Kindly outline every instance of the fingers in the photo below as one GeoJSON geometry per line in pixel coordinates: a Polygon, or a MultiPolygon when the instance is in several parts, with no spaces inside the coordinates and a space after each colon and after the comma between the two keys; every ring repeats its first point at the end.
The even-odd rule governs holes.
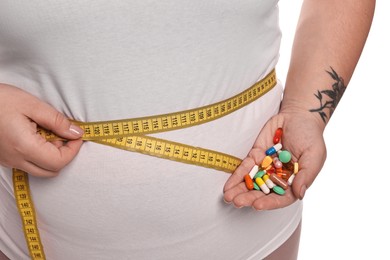
{"type": "Polygon", "coordinates": [[[82,140],[76,140],[72,141],[65,142],[62,146],[56,146],[49,142],[45,142],[43,145],[35,146],[37,147],[31,146],[27,151],[26,160],[34,162],[38,166],[47,170],[55,172],[59,171],[63,167],[71,161],[77,154],[82,144],[82,140]],[[37,152],[33,152],[34,149],[37,152]]]}
{"type": "Polygon", "coordinates": [[[244,160],[241,163],[227,181],[224,186],[224,192],[228,191],[229,190],[240,183],[242,183],[245,175],[249,173],[252,168],[255,164],[255,160],[249,157],[244,160]]]}
{"type": "MultiPolygon", "coordinates": [[[[243,181],[245,175],[249,173],[255,164],[255,160],[260,159],[260,157],[255,159],[251,157],[247,157],[239,166],[236,170],[234,174],[229,178],[225,185],[224,190],[224,198],[225,202],[229,203],[233,203],[234,206],[238,208],[247,207],[252,207],[257,210],[266,210],[278,208],[287,206],[293,203],[296,199],[291,189],[288,189],[284,195],[279,195],[274,193],[266,194],[261,191],[253,190],[248,190],[248,189],[243,181]]],[[[253,151],[249,154],[259,154],[258,151],[251,150],[253,151]]]]}
{"type": "Polygon", "coordinates": [[[235,186],[230,189],[225,191],[224,196],[225,202],[229,203],[233,203],[234,206],[238,208],[247,207],[252,207],[256,210],[268,210],[280,208],[285,207],[291,204],[298,199],[296,197],[293,193],[291,188],[287,188],[285,195],[279,195],[275,193],[266,194],[261,191],[253,190],[248,190],[243,182],[242,182],[235,186]]]}
{"type": "MultiPolygon", "coordinates": [[[[52,177],[57,175],[59,171],[71,161],[78,153],[83,142],[81,139],[73,140],[64,142],[58,140],[53,142],[49,142],[36,132],[36,124],[26,119],[16,121],[16,126],[25,125],[24,129],[19,127],[20,131],[14,131],[12,135],[9,136],[7,144],[8,148],[6,152],[7,157],[5,160],[9,166],[23,170],[35,176],[44,177],[52,177]]],[[[7,149],[5,145],[3,149],[7,149]]]]}
{"type": "Polygon", "coordinates": [[[32,107],[26,115],[32,120],[42,127],[49,130],[53,131],[57,135],[66,139],[76,139],[80,138],[83,134],[83,130],[78,126],[72,123],[61,113],[48,104],[43,102],[36,101],[32,107]]]}
{"type": "Polygon", "coordinates": [[[17,168],[26,172],[30,174],[31,175],[38,177],[47,178],[55,177],[60,173],[57,171],[52,171],[44,169],[38,166],[31,162],[27,161],[22,161],[22,162],[19,168],[18,166],[17,168]]]}
{"type": "Polygon", "coordinates": [[[252,203],[252,207],[257,210],[269,210],[273,209],[282,208],[290,205],[297,200],[296,196],[293,193],[291,188],[289,188],[284,195],[279,195],[275,193],[271,193],[267,195],[263,193],[259,191],[257,192],[262,194],[252,203]]]}
{"type": "Polygon", "coordinates": [[[308,188],[310,187],[316,178],[320,171],[326,159],[326,149],[322,150],[318,150],[320,151],[315,153],[313,152],[308,152],[303,154],[299,161],[299,170],[293,182],[292,187],[293,192],[296,197],[302,200],[304,197],[308,188]]]}
{"type": "Polygon", "coordinates": [[[244,176],[250,172],[255,164],[259,166],[264,157],[264,151],[262,148],[258,147],[253,147],[255,148],[252,148],[248,155],[241,163],[237,168],[235,171],[225,184],[224,187],[224,191],[231,189],[234,186],[243,181],[244,176]]]}
{"type": "Polygon", "coordinates": [[[326,158],[326,149],[322,134],[324,130],[317,126],[316,122],[310,121],[306,114],[295,113],[291,115],[286,113],[284,114],[279,114],[269,120],[260,133],[247,157],[228,180],[224,187],[224,198],[226,202],[231,203],[237,207],[246,207],[250,206],[258,210],[274,209],[285,207],[293,203],[298,199],[303,199],[307,190],[312,184],[322,168],[326,158]],[[290,152],[294,161],[297,161],[299,165],[299,170],[293,181],[292,185],[287,188],[284,195],[279,195],[275,193],[266,194],[261,191],[253,190],[248,190],[244,182],[244,176],[249,173],[254,164],[261,165],[261,161],[265,156],[264,152],[269,148],[274,136],[275,130],[282,126],[284,130],[282,140],[284,149],[290,152]]]}
{"type": "Polygon", "coordinates": [[[36,138],[41,140],[26,141],[24,138],[20,142],[26,144],[22,146],[18,145],[15,145],[15,150],[13,158],[5,165],[25,171],[32,175],[39,177],[52,177],[57,176],[61,169],[71,162],[79,151],[83,142],[81,139],[64,142],[60,141],[55,141],[54,143],[48,142],[43,138],[37,134],[36,138]]]}
{"type": "Polygon", "coordinates": [[[24,153],[24,159],[21,163],[17,168],[25,171],[35,176],[44,177],[53,177],[58,175],[59,171],[69,163],[77,154],[83,142],[82,140],[75,140],[73,141],[69,141],[62,145],[57,144],[57,145],[47,142],[40,146],[31,146],[26,149],[24,153]]]}
{"type": "Polygon", "coordinates": [[[59,171],[71,161],[77,154],[83,142],[78,138],[81,138],[83,134],[83,130],[69,120],[62,114],[48,104],[37,100],[31,107],[26,114],[35,124],[40,126],[53,132],[57,135],[69,141],[65,142],[61,141],[48,142],[38,136],[32,136],[32,142],[22,148],[24,159],[25,160],[21,169],[24,170],[32,175],[43,177],[52,177],[58,175],[59,171]]]}
{"type": "Polygon", "coordinates": [[[321,169],[325,160],[326,154],[322,148],[315,151],[308,151],[304,153],[299,160],[299,165],[300,169],[295,178],[292,185],[286,191],[285,195],[279,195],[275,193],[265,194],[261,191],[252,190],[248,190],[243,180],[244,176],[248,173],[254,164],[254,160],[245,159],[242,165],[239,166],[233,176],[230,177],[225,186],[224,193],[224,200],[228,203],[233,203],[234,206],[238,208],[245,207],[252,207],[257,210],[267,210],[285,207],[293,203],[298,199],[303,199],[307,190],[314,181],[321,169]]]}
{"type": "Polygon", "coordinates": [[[265,194],[260,191],[252,190],[248,190],[245,185],[244,183],[241,183],[236,186],[225,192],[224,197],[225,201],[228,203],[233,203],[234,206],[238,208],[247,207],[249,207],[253,205],[254,201],[265,196],[265,194]]]}
{"type": "Polygon", "coordinates": [[[0,109],[0,164],[9,167],[17,168],[25,171],[33,175],[49,177],[57,175],[59,171],[75,157],[81,147],[82,141],[80,138],[84,132],[80,128],[72,124],[65,116],[49,105],[30,94],[16,87],[0,84],[0,100],[3,105],[3,109],[0,109]],[[70,141],[65,142],[59,141],[49,142],[37,133],[37,126],[39,125],[70,141]]]}

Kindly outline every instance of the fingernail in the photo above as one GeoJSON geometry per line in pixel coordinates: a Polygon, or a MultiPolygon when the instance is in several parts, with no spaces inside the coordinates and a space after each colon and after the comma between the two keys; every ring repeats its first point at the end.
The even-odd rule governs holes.
{"type": "Polygon", "coordinates": [[[82,130],[79,126],[78,126],[71,124],[70,128],[69,129],[70,132],[77,136],[80,136],[84,134],[83,128],[82,130]]]}
{"type": "Polygon", "coordinates": [[[230,204],[232,203],[224,199],[223,200],[226,204],[230,204]]]}
{"type": "Polygon", "coordinates": [[[253,209],[258,212],[261,211],[265,210],[264,209],[260,209],[253,206],[252,205],[252,209],[253,209]]]}
{"type": "Polygon", "coordinates": [[[299,195],[299,199],[302,200],[304,197],[305,193],[307,189],[306,185],[303,185],[301,188],[299,195]]]}

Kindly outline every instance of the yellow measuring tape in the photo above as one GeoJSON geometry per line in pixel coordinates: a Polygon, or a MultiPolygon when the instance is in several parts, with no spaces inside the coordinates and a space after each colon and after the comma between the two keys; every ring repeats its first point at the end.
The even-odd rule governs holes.
{"type": "MultiPolygon", "coordinates": [[[[232,173],[241,162],[239,158],[220,152],[148,136],[149,134],[185,128],[205,123],[225,116],[245,106],[261,97],[275,86],[277,81],[275,71],[273,69],[267,76],[246,90],[230,98],[220,102],[202,107],[174,113],[131,119],[96,122],[84,122],[72,121],[84,130],[83,140],[90,141],[122,149],[141,153],[162,158],[219,170],[232,173]]],[[[46,259],[39,234],[35,212],[30,192],[27,173],[17,169],[13,169],[13,175],[14,191],[17,204],[22,221],[26,241],[32,259],[46,259]]],[[[39,128],[38,132],[49,141],[62,139],[44,129],[39,128]]]]}

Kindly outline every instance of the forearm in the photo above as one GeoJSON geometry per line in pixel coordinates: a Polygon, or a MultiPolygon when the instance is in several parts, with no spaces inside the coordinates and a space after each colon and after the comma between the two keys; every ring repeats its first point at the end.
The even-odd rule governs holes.
{"type": "Polygon", "coordinates": [[[304,0],[295,36],[284,96],[282,103],[281,111],[288,111],[303,110],[313,115],[314,120],[318,122],[323,129],[330,118],[351,78],[364,46],[372,21],[375,4],[375,0],[345,0],[341,1],[335,0],[304,0]]]}

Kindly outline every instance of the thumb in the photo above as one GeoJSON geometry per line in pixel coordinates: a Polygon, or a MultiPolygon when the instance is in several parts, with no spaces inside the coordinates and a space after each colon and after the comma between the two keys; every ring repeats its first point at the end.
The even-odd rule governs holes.
{"type": "Polygon", "coordinates": [[[294,195],[301,200],[304,198],[307,189],[310,187],[321,170],[326,158],[326,152],[322,156],[318,156],[306,155],[301,157],[299,164],[300,168],[293,182],[292,186],[294,195]]]}
{"type": "Polygon", "coordinates": [[[83,136],[84,131],[78,126],[74,124],[61,113],[47,103],[39,101],[34,108],[30,110],[30,112],[27,116],[36,123],[40,126],[46,129],[51,131],[60,137],[67,139],[77,139],[83,136]]]}

